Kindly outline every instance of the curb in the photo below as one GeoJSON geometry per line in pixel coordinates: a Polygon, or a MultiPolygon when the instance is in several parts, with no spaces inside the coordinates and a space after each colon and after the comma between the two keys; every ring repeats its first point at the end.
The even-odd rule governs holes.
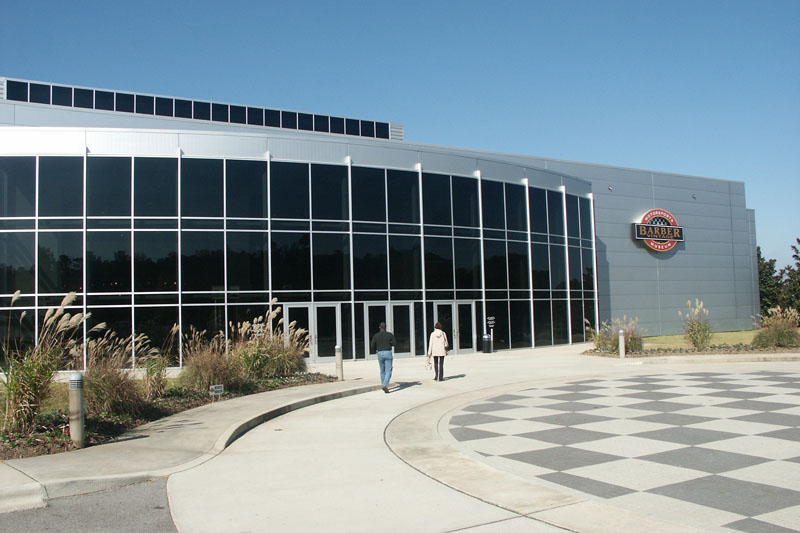
{"type": "MultiPolygon", "coordinates": [[[[0,490],[0,513],[4,513],[44,507],[49,499],[84,494],[122,487],[130,484],[151,481],[193,468],[202,464],[221,453],[237,439],[256,426],[290,412],[321,403],[358,394],[379,390],[381,385],[368,385],[310,397],[272,407],[261,413],[236,422],[225,429],[210,449],[197,457],[185,463],[164,469],[98,476],[66,478],[40,482],[28,477],[29,482],[0,490]]],[[[22,476],[26,474],[14,469],[22,476]]]]}

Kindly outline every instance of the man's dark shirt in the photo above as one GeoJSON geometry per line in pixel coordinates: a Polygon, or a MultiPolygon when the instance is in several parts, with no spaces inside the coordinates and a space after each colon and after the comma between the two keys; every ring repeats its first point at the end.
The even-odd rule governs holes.
{"type": "Polygon", "coordinates": [[[391,332],[385,331],[380,331],[372,337],[370,344],[371,349],[378,351],[390,351],[395,344],[395,340],[394,336],[391,332]]]}

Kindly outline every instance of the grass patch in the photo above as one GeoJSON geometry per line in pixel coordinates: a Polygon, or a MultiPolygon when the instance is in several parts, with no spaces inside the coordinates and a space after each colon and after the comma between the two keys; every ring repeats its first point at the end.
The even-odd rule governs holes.
{"type": "MultiPolygon", "coordinates": [[[[732,345],[742,344],[751,345],[758,330],[748,330],[746,331],[720,332],[712,333],[710,344],[715,345],[727,344],[732,345]]],[[[647,337],[643,339],[645,349],[651,348],[689,348],[690,344],[686,340],[683,334],[647,337]]]]}

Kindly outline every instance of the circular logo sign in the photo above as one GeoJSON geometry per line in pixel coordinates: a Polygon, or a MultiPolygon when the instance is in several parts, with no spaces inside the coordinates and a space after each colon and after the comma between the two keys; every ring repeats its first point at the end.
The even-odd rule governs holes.
{"type": "Polygon", "coordinates": [[[644,214],[640,223],[635,225],[636,239],[642,240],[646,246],[655,251],[662,252],[668,251],[674,248],[678,242],[683,241],[683,228],[679,226],[674,216],[669,212],[663,209],[652,209],[644,214]]]}

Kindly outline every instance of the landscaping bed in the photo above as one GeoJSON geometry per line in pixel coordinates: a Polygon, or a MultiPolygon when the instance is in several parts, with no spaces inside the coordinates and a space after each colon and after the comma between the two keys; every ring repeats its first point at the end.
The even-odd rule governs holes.
{"type": "MultiPolygon", "coordinates": [[[[186,387],[176,386],[167,390],[164,396],[155,400],[137,416],[98,414],[87,414],[85,432],[87,447],[114,441],[117,437],[139,426],[155,420],[210,403],[212,399],[208,393],[202,393],[186,387]]],[[[69,417],[65,394],[60,394],[60,405],[51,406],[51,410],[38,416],[35,431],[27,434],[13,433],[0,429],[0,460],[13,459],[58,453],[75,449],[69,437],[69,417]]],[[[244,391],[223,393],[221,400],[291,387],[336,381],[335,377],[318,373],[303,373],[281,378],[264,379],[244,391]]]]}
{"type": "MultiPolygon", "coordinates": [[[[685,347],[663,348],[646,348],[640,351],[630,352],[626,352],[625,358],[640,358],[677,355],[726,355],[733,354],[800,353],[800,348],[796,347],[782,347],[760,348],[749,345],[713,345],[701,350],[685,347]]],[[[603,357],[618,358],[619,352],[610,352],[593,349],[583,352],[583,354],[603,357]]]]}

